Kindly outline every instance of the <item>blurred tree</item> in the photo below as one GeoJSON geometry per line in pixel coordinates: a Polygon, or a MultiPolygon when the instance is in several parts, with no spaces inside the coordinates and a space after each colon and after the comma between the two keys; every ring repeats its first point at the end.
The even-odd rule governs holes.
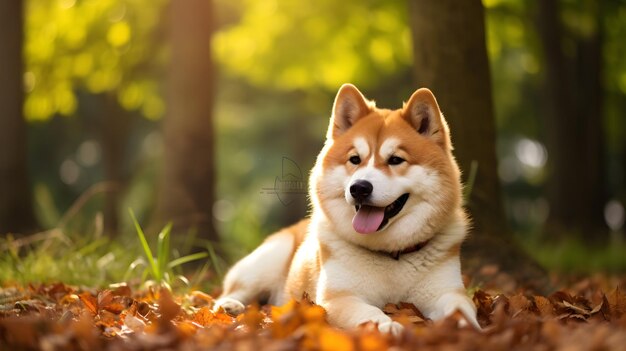
{"type": "Polygon", "coordinates": [[[125,187],[127,175],[123,167],[126,157],[126,153],[132,118],[130,114],[121,106],[115,94],[109,92],[96,95],[97,99],[100,108],[98,121],[99,137],[103,152],[103,173],[105,181],[111,185],[108,189],[104,198],[103,219],[103,229],[105,233],[110,236],[115,236],[119,230],[119,204],[122,192],[125,187]]]}
{"type": "Polygon", "coordinates": [[[159,26],[164,0],[149,1],[145,0],[108,0],[90,1],[56,0],[49,1],[27,0],[26,5],[26,41],[25,45],[26,73],[25,80],[28,93],[25,103],[25,114],[28,120],[46,120],[56,115],[71,116],[76,112],[78,102],[77,93],[82,90],[92,94],[108,93],[115,96],[121,106],[128,111],[138,110],[147,118],[156,119],[162,116],[164,108],[159,92],[158,71],[164,66],[166,59],[159,26]]]}
{"type": "Polygon", "coordinates": [[[23,2],[20,0],[0,2],[0,105],[3,109],[3,113],[0,119],[0,139],[2,143],[0,151],[0,235],[8,232],[21,233],[36,228],[36,224],[33,211],[27,165],[27,144],[26,125],[22,111],[24,98],[23,77],[23,57],[22,53],[23,31],[23,2]]]}
{"type": "Polygon", "coordinates": [[[495,149],[495,124],[492,100],[490,74],[485,41],[484,10],[480,0],[467,1],[445,0],[436,1],[414,0],[410,2],[410,22],[413,35],[414,68],[418,86],[430,87],[436,95],[451,128],[456,157],[466,178],[473,162],[477,163],[477,174],[467,204],[472,216],[474,230],[466,244],[465,253],[470,269],[475,269],[487,263],[495,263],[505,270],[532,283],[538,279],[542,281],[545,275],[542,269],[517,245],[511,232],[507,227],[502,205],[495,149]]]}
{"type": "MultiPolygon", "coordinates": [[[[240,13],[240,17],[224,26],[215,36],[214,43],[216,58],[226,72],[245,77],[255,85],[286,90],[306,89],[311,90],[322,88],[334,93],[342,83],[351,82],[363,89],[372,88],[411,65],[410,34],[402,0],[378,2],[374,1],[342,1],[324,0],[295,2],[286,0],[270,1],[243,0],[237,2],[225,0],[219,0],[220,6],[227,8],[239,7],[231,11],[240,13]]],[[[408,86],[394,91],[393,99],[396,104],[398,98],[406,99],[407,94],[413,93],[414,87],[408,86]]]]}
{"type": "Polygon", "coordinates": [[[544,101],[546,121],[546,135],[549,158],[550,173],[547,184],[547,191],[550,207],[547,229],[551,236],[558,236],[567,233],[577,234],[589,243],[606,243],[608,232],[603,216],[604,205],[606,201],[605,176],[603,118],[602,49],[603,45],[602,2],[592,1],[580,1],[576,3],[584,8],[573,14],[585,25],[567,28],[562,25],[561,17],[564,11],[557,0],[538,1],[538,26],[542,44],[545,63],[544,101]]]}
{"type": "MultiPolygon", "coordinates": [[[[601,2],[603,41],[602,45],[603,73],[604,108],[606,123],[604,130],[608,152],[607,167],[608,183],[611,199],[620,201],[622,206],[626,205],[626,120],[623,115],[626,110],[626,59],[626,47],[624,39],[626,35],[626,7],[624,1],[614,0],[601,2]]],[[[624,240],[624,213],[607,217],[607,222],[615,233],[614,238],[624,240]]]]}
{"type": "Polygon", "coordinates": [[[211,1],[203,0],[180,1],[174,0],[169,3],[169,15],[168,38],[171,50],[167,88],[167,110],[162,127],[165,149],[157,216],[162,221],[173,220],[175,230],[196,230],[201,238],[216,242],[219,238],[214,228],[212,211],[214,202],[214,137],[212,116],[215,97],[216,70],[211,58],[211,37],[215,28],[214,12],[211,1]]]}
{"type": "Polygon", "coordinates": [[[223,157],[218,157],[219,184],[216,211],[220,229],[236,240],[238,247],[254,248],[262,238],[273,230],[292,223],[307,213],[306,195],[293,195],[287,207],[276,195],[259,192],[274,185],[277,177],[282,177],[281,161],[284,156],[295,162],[306,181],[308,172],[322,144],[333,97],[341,83],[353,82],[384,106],[400,106],[401,99],[406,99],[415,88],[410,81],[410,36],[402,0],[374,2],[319,0],[287,1],[215,0],[221,26],[213,38],[213,54],[223,74],[216,120],[220,132],[217,139],[223,157]]]}
{"type": "Polygon", "coordinates": [[[157,119],[163,114],[164,108],[159,92],[157,68],[164,67],[165,57],[158,24],[164,0],[150,1],[142,0],[54,1],[27,0],[26,5],[27,17],[25,51],[26,71],[24,78],[27,94],[24,106],[26,118],[31,121],[45,121],[54,116],[73,116],[77,110],[79,91],[96,95],[96,108],[91,109],[99,120],[93,131],[98,135],[103,155],[103,179],[113,185],[105,195],[104,220],[105,232],[115,235],[118,231],[118,213],[119,201],[127,176],[123,170],[124,161],[128,159],[127,147],[131,124],[129,111],[138,111],[148,119],[157,119]]]}

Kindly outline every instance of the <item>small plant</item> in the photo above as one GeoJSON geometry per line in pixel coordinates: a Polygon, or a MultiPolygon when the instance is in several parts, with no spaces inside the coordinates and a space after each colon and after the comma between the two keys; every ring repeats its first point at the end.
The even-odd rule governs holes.
{"type": "Polygon", "coordinates": [[[131,263],[125,280],[128,280],[128,275],[141,266],[145,267],[142,277],[142,280],[147,283],[147,279],[150,275],[151,281],[159,285],[164,286],[171,290],[171,283],[176,279],[182,281],[185,285],[189,285],[188,280],[183,276],[174,274],[173,269],[183,264],[208,257],[208,252],[200,252],[184,256],[170,260],[170,235],[172,227],[172,222],[168,223],[160,232],[157,239],[157,257],[154,256],[149,244],[144,233],[135,216],[133,211],[129,208],[129,212],[135,227],[145,257],[140,257],[131,263]]]}
{"type": "Polygon", "coordinates": [[[469,202],[470,197],[473,190],[473,187],[476,179],[478,168],[478,163],[476,160],[472,160],[470,167],[470,169],[467,181],[463,191],[463,201],[466,206],[469,202]]]}

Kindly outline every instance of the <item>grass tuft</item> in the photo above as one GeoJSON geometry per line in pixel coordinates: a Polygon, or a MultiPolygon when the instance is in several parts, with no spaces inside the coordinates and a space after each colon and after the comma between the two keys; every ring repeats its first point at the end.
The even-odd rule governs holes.
{"type": "Polygon", "coordinates": [[[157,237],[157,257],[154,256],[143,230],[137,220],[132,209],[128,209],[145,257],[135,260],[129,270],[131,272],[139,268],[143,267],[142,280],[146,283],[149,276],[152,278],[149,282],[171,289],[172,283],[177,280],[182,282],[186,285],[189,285],[189,281],[184,276],[174,274],[173,269],[183,264],[209,257],[209,252],[200,252],[191,254],[170,260],[170,235],[172,227],[172,223],[168,223],[160,232],[157,237]],[[146,265],[146,261],[150,269],[145,269],[146,265]]]}

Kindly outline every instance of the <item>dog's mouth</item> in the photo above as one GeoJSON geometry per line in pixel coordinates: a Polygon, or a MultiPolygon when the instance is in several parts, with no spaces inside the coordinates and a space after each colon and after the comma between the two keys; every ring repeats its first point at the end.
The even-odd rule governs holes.
{"type": "Polygon", "coordinates": [[[369,234],[380,230],[387,225],[390,219],[397,215],[402,210],[408,199],[409,195],[410,194],[406,193],[402,195],[389,205],[385,207],[377,207],[364,204],[358,204],[355,206],[356,212],[352,222],[354,230],[362,234],[369,234]]]}

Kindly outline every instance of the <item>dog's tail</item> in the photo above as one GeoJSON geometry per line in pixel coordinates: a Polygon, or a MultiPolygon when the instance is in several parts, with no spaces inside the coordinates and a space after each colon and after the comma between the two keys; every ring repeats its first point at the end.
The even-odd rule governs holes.
{"type": "Polygon", "coordinates": [[[269,236],[258,248],[235,264],[226,275],[223,284],[223,292],[214,305],[215,312],[220,308],[232,315],[237,315],[243,312],[246,305],[255,301],[266,301],[271,304],[279,305],[285,302],[284,294],[286,279],[293,256],[306,234],[309,224],[309,220],[305,219],[296,224],[281,230],[269,236]]]}

